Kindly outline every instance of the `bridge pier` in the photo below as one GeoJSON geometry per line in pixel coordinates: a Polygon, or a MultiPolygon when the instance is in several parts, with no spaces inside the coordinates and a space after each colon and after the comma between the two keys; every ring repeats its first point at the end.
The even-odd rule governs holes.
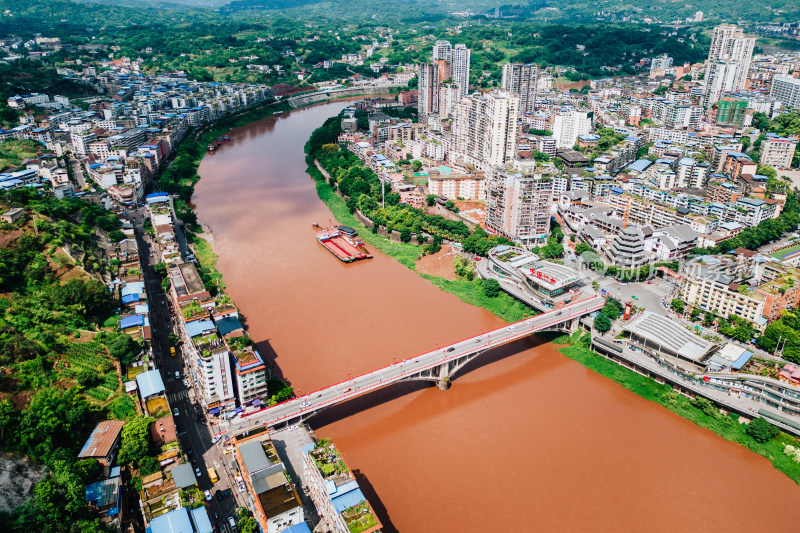
{"type": "Polygon", "coordinates": [[[447,390],[451,387],[450,376],[450,362],[442,364],[439,368],[439,374],[436,380],[437,387],[441,390],[447,390]]]}

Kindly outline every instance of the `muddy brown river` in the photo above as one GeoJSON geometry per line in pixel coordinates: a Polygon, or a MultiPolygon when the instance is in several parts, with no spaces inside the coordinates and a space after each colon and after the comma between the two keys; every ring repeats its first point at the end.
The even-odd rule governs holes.
{"type": "MultiPolygon", "coordinates": [[[[333,437],[389,532],[589,531],[710,531],[775,532],[799,530],[794,512],[800,504],[800,488],[766,460],[701,428],[597,375],[558,353],[554,346],[532,338],[485,354],[458,376],[448,392],[420,383],[401,384],[327,411],[310,421],[319,437],[333,437]]],[[[264,355],[301,394],[384,365],[503,324],[497,317],[443,292],[392,259],[377,253],[372,261],[343,265],[315,241],[312,223],[327,224],[332,215],[317,196],[314,181],[305,174],[303,146],[313,130],[347,104],[338,101],[271,117],[231,132],[232,141],[203,160],[194,199],[200,221],[211,229],[227,291],[244,314],[250,334],[264,355]]]]}

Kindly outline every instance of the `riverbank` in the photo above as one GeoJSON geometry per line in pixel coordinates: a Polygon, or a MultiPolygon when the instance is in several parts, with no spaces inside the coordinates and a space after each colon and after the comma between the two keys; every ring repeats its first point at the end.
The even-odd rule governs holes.
{"type": "MultiPolygon", "coordinates": [[[[656,403],[727,440],[744,446],[772,462],[773,466],[800,485],[800,465],[782,452],[787,444],[797,446],[797,439],[781,432],[778,436],[765,443],[758,443],[745,433],[746,425],[739,422],[738,415],[723,416],[716,408],[710,409],[675,392],[667,385],[660,385],[650,378],[646,378],[591,351],[584,339],[564,337],[557,338],[558,344],[570,344],[557,350],[562,354],[648,400],[656,403]]],[[[345,200],[337,194],[316,166],[308,165],[307,172],[315,181],[318,196],[340,223],[360,230],[359,235],[365,243],[396,259],[405,266],[415,271],[416,261],[422,251],[422,245],[395,242],[386,237],[372,233],[348,208],[345,200]]],[[[418,273],[439,288],[457,296],[464,302],[486,309],[507,322],[522,320],[525,314],[530,315],[533,311],[503,291],[496,298],[489,298],[484,293],[482,280],[469,281],[462,279],[454,281],[418,273]]]]}

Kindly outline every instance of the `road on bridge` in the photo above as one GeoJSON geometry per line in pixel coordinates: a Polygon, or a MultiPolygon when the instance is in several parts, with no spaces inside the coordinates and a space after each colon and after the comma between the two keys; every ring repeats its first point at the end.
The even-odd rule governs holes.
{"type": "Polygon", "coordinates": [[[248,426],[264,424],[270,426],[286,423],[309,415],[321,409],[356,397],[430,370],[437,371],[443,364],[469,356],[511,342],[570,320],[579,318],[594,311],[601,309],[605,303],[604,298],[595,295],[587,299],[567,305],[560,309],[541,314],[458,342],[349,379],[333,385],[241,417],[240,422],[232,421],[234,428],[244,422],[248,426]]]}

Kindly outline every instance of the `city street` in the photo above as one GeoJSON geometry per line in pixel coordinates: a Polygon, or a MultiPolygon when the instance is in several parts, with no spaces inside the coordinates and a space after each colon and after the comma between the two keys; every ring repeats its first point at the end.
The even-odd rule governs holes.
{"type": "Polygon", "coordinates": [[[151,322],[153,355],[164,381],[170,409],[178,408],[179,414],[174,417],[176,426],[182,426],[183,430],[177,433],[182,450],[188,454],[192,449],[191,459],[193,466],[200,469],[202,474],[198,479],[199,488],[203,491],[208,490],[215,496],[217,490],[231,489],[232,495],[220,501],[215,497],[207,503],[210,518],[219,531],[226,532],[230,529],[227,522],[227,517],[235,515],[236,509],[241,506],[239,492],[229,465],[234,455],[223,453],[225,438],[219,440],[216,444],[212,444],[213,429],[205,423],[198,422],[199,406],[196,401],[195,391],[185,386],[182,379],[191,379],[186,371],[180,345],[176,347],[176,356],[170,356],[170,345],[169,334],[174,331],[169,300],[163,292],[153,269],[158,260],[152,240],[143,231],[143,217],[148,216],[146,208],[129,211],[137,232],[142,266],[146,278],[151,322]],[[207,473],[207,468],[215,468],[220,480],[212,485],[207,473]],[[179,372],[180,378],[176,379],[175,372],[179,372]]]}

